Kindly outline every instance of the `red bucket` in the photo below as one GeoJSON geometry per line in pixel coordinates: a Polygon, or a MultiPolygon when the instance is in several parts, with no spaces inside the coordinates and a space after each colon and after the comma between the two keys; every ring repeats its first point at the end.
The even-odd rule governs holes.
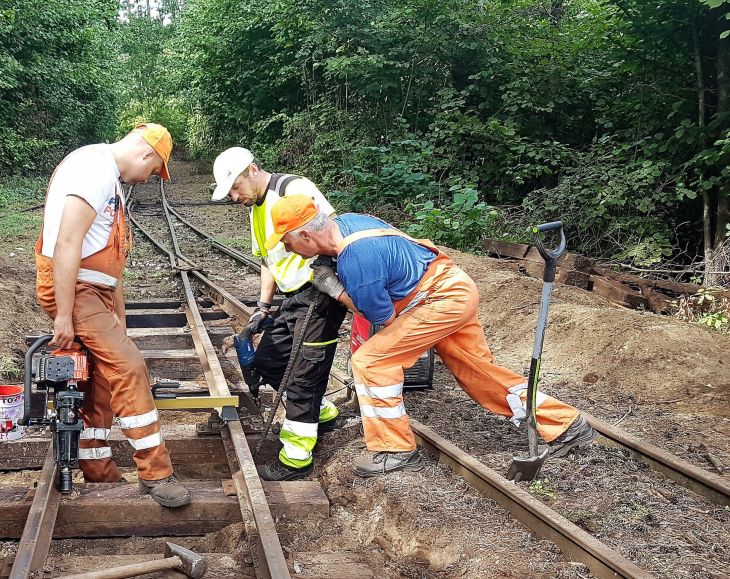
{"type": "Polygon", "coordinates": [[[13,385],[0,385],[0,442],[15,440],[20,439],[25,434],[25,427],[17,425],[17,421],[22,417],[24,402],[24,390],[23,386],[13,385]]]}

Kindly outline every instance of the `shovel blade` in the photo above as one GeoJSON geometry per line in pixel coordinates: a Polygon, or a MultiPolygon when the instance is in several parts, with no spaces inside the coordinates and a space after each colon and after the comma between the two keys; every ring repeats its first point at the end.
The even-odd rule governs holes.
{"type": "Polygon", "coordinates": [[[549,453],[549,448],[545,448],[538,456],[530,457],[514,457],[507,474],[507,478],[516,482],[533,480],[538,474],[549,453]]]}

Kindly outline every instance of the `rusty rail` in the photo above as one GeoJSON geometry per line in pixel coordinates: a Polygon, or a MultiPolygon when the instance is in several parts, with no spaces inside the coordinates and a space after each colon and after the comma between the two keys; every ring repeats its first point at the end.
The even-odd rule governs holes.
{"type": "MultiPolygon", "coordinates": [[[[230,465],[243,520],[254,523],[248,534],[254,537],[254,552],[257,576],[264,578],[286,579],[290,577],[288,568],[264,491],[245,435],[235,408],[226,406],[219,411],[224,424],[222,433],[225,446],[235,460],[230,465]]],[[[172,223],[171,210],[166,201],[163,181],[160,185],[163,210],[168,224],[173,246],[173,252],[167,249],[139,223],[130,211],[129,216],[136,227],[156,246],[167,255],[172,265],[179,271],[187,300],[186,312],[195,344],[211,394],[218,396],[230,396],[228,385],[211,341],[197,307],[189,276],[191,274],[205,284],[215,287],[180,250],[172,223]]]]}
{"type": "Polygon", "coordinates": [[[18,547],[10,575],[10,579],[27,579],[33,571],[40,569],[45,564],[53,534],[59,504],[60,494],[55,484],[57,469],[53,454],[53,443],[51,442],[48,450],[26,522],[18,547]]]}
{"type": "Polygon", "coordinates": [[[652,469],[662,473],[669,478],[688,489],[707,498],[713,502],[723,506],[730,506],[730,484],[728,480],[703,470],[661,448],[641,440],[625,431],[613,426],[602,420],[585,413],[581,413],[600,434],[599,443],[612,447],[624,448],[628,450],[632,458],[647,465],[652,469]]]}

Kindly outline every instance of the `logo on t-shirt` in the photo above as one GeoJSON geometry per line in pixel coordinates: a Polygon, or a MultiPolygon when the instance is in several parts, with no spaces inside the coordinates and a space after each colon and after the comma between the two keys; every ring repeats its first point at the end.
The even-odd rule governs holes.
{"type": "Polygon", "coordinates": [[[106,205],[100,214],[105,217],[108,217],[110,221],[113,221],[115,215],[118,208],[119,198],[118,196],[114,196],[109,198],[106,205]]]}

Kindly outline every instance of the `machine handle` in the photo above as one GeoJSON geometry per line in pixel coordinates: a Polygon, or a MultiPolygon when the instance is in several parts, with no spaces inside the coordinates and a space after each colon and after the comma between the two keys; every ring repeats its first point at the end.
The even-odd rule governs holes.
{"type": "Polygon", "coordinates": [[[545,282],[553,282],[554,280],[557,261],[564,252],[567,244],[563,227],[562,221],[552,222],[533,226],[532,230],[534,235],[534,244],[545,261],[546,265],[543,278],[545,282]],[[553,249],[546,248],[541,239],[540,234],[549,231],[559,231],[560,237],[559,245],[553,249]]]}
{"type": "Polygon", "coordinates": [[[52,340],[53,334],[39,336],[26,352],[24,360],[24,400],[23,413],[22,417],[18,420],[18,425],[27,426],[30,420],[32,387],[32,358],[34,353],[52,340]]]}

